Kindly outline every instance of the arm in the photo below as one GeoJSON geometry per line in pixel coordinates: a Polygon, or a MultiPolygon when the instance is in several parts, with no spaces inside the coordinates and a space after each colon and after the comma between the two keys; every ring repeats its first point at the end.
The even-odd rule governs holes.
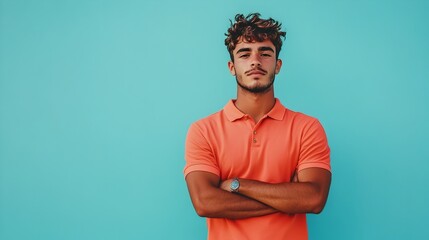
{"type": "Polygon", "coordinates": [[[253,217],[265,215],[276,212],[278,211],[260,202],[247,197],[225,191],[219,188],[220,178],[216,175],[208,172],[200,171],[195,171],[190,173],[186,176],[186,180],[190,196],[194,207],[198,215],[202,217],[219,218],[225,218],[236,219],[253,217]]]}
{"type": "MultiPolygon", "coordinates": [[[[284,213],[292,214],[295,213],[320,213],[323,209],[327,199],[331,180],[331,173],[325,169],[319,168],[310,168],[299,171],[297,178],[298,182],[273,184],[261,182],[253,180],[244,179],[240,179],[240,183],[239,194],[256,200],[265,204],[284,213]]],[[[229,191],[229,186],[231,179],[222,182],[221,187],[224,190],[229,191]]]]}

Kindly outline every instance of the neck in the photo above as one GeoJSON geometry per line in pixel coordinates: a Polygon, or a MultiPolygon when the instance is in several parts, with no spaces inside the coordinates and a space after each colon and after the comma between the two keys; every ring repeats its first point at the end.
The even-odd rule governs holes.
{"type": "Polygon", "coordinates": [[[262,93],[252,93],[242,89],[238,87],[237,94],[237,99],[235,105],[240,111],[251,116],[256,123],[274,107],[275,103],[274,92],[272,87],[268,92],[262,93]]]}

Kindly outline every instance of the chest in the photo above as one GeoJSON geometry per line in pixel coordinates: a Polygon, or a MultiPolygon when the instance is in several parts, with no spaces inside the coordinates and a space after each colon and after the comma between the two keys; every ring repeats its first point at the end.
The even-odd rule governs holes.
{"type": "Polygon", "coordinates": [[[276,122],[272,122],[269,124],[253,125],[245,122],[235,123],[218,130],[224,133],[216,135],[216,140],[215,157],[221,172],[221,178],[224,179],[236,177],[252,179],[272,183],[290,181],[294,174],[299,158],[299,139],[294,132],[280,121],[276,122]]]}

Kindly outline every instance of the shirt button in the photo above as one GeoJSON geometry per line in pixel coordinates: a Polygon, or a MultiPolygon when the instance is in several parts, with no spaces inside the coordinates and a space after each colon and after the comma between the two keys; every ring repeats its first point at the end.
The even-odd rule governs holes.
{"type": "Polygon", "coordinates": [[[253,134],[256,135],[256,131],[253,131],[253,134]]]}
{"type": "Polygon", "coordinates": [[[257,142],[256,138],[254,138],[253,141],[255,144],[257,142]]]}

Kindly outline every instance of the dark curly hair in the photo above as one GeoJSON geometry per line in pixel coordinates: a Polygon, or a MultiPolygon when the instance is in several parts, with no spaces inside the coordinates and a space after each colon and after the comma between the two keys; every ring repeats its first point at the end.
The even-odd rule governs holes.
{"type": "Polygon", "coordinates": [[[240,40],[244,40],[248,42],[255,42],[253,41],[261,42],[268,39],[272,42],[276,49],[276,58],[278,58],[282,45],[282,41],[281,37],[285,38],[287,32],[281,31],[281,23],[271,18],[267,19],[261,19],[259,13],[253,13],[246,16],[246,17],[242,14],[237,14],[235,17],[235,24],[230,19],[231,25],[226,34],[225,45],[226,45],[232,61],[234,60],[233,55],[233,51],[240,40]]]}

